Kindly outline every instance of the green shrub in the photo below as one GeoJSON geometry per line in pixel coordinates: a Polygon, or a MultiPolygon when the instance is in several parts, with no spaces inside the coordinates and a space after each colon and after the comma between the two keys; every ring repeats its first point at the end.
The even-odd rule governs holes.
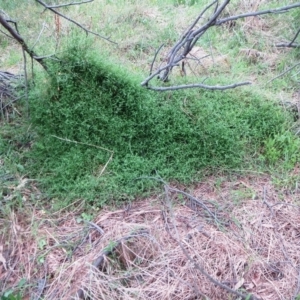
{"type": "Polygon", "coordinates": [[[39,177],[52,198],[63,194],[69,199],[80,197],[101,204],[109,200],[127,200],[154,187],[155,182],[138,178],[153,176],[160,176],[167,180],[178,180],[182,182],[191,182],[198,179],[203,169],[214,168],[234,168],[244,164],[245,158],[261,151],[267,139],[273,137],[286,126],[286,116],[279,107],[262,99],[253,93],[237,91],[217,92],[194,90],[157,94],[140,87],[140,79],[108,61],[108,58],[84,51],[78,46],[67,51],[61,58],[61,63],[52,65],[49,78],[40,78],[31,94],[31,103],[32,121],[40,137],[30,153],[31,176],[39,177]]]}

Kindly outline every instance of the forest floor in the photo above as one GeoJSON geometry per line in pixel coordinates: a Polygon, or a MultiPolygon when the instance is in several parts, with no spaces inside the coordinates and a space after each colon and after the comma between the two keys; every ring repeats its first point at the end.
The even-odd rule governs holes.
{"type": "MultiPolygon", "coordinates": [[[[28,135],[33,135],[24,104],[15,103],[8,109],[1,109],[0,169],[0,287],[2,300],[27,299],[195,299],[270,299],[275,300],[300,299],[300,160],[287,169],[288,162],[283,159],[276,165],[269,167],[259,165],[250,169],[211,172],[196,184],[187,185],[177,182],[162,183],[162,188],[147,197],[138,197],[133,201],[100,206],[89,206],[82,197],[55,210],[53,203],[64,199],[48,199],[35,178],[30,178],[20,161],[25,152],[30,151],[32,137],[24,140],[24,126],[28,135]],[[3,146],[5,138],[18,142],[16,151],[3,146]]],[[[299,50],[275,48],[274,43],[288,40],[294,32],[287,19],[282,14],[277,17],[255,18],[245,19],[229,28],[221,28],[221,34],[214,29],[203,45],[195,47],[193,55],[198,60],[191,60],[187,69],[192,78],[209,75],[221,80],[251,80],[254,87],[262,96],[300,108],[299,64],[285,74],[299,59],[299,50]]],[[[208,1],[196,1],[195,5],[175,5],[175,1],[147,1],[141,6],[138,1],[100,1],[68,11],[86,26],[104,34],[120,44],[115,48],[108,44],[103,45],[103,51],[109,51],[128,69],[146,74],[151,64],[153,55],[163,41],[169,48],[208,1]]],[[[50,13],[46,19],[35,5],[31,13],[39,14],[39,25],[31,26],[30,14],[25,13],[19,22],[29,29],[25,35],[34,45],[38,31],[41,54],[47,49],[45,41],[49,40],[49,52],[64,46],[64,38],[70,35],[70,25],[63,20],[55,19],[50,13]]],[[[16,43],[2,37],[0,31],[0,70],[23,75],[23,55],[16,43]]],[[[275,8],[277,1],[251,1],[252,7],[244,1],[235,1],[225,13],[236,14],[252,9],[260,10],[271,5],[275,8]]],[[[23,8],[12,4],[5,9],[11,14],[19,15],[23,8]]]]}

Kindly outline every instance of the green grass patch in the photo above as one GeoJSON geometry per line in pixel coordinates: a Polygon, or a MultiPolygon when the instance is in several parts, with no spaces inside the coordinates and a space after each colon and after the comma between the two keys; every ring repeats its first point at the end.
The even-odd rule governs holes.
{"type": "MultiPolygon", "coordinates": [[[[209,169],[234,168],[251,164],[251,157],[262,158],[267,161],[270,154],[269,147],[265,152],[266,141],[276,138],[283,128],[287,128],[287,114],[274,104],[249,91],[238,90],[223,92],[215,92],[200,90],[193,90],[158,94],[139,87],[140,78],[116,65],[92,51],[83,50],[84,47],[72,47],[61,56],[61,63],[52,65],[49,77],[40,78],[31,94],[31,109],[32,121],[39,136],[32,150],[27,155],[32,177],[39,179],[51,198],[60,197],[69,200],[80,197],[99,205],[111,200],[129,200],[152,189],[156,183],[144,177],[160,176],[166,180],[176,180],[186,183],[190,183],[201,178],[201,171],[209,169]]],[[[283,157],[276,152],[270,161],[274,163],[283,157]]],[[[282,149],[283,143],[276,143],[273,147],[282,149]]]]}

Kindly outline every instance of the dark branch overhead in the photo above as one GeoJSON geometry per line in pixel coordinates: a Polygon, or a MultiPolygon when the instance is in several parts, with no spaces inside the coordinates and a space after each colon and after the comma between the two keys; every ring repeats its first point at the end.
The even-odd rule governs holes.
{"type": "Polygon", "coordinates": [[[22,47],[22,48],[31,58],[35,60],[46,70],[47,70],[47,67],[43,60],[44,59],[39,58],[35,52],[31,49],[29,47],[22,37],[15,28],[12,27],[9,23],[0,12],[0,23],[9,33],[22,47]]]}
{"type": "MultiPolygon", "coordinates": [[[[45,56],[43,55],[39,55],[33,50],[34,46],[30,48],[22,36],[19,32],[17,22],[11,20],[7,14],[2,10],[0,10],[0,24],[7,32],[0,30],[0,32],[6,36],[6,37],[11,38],[15,40],[20,44],[22,48],[32,59],[36,61],[47,71],[47,66],[44,59],[49,58],[53,58],[53,55],[49,55],[45,56]]],[[[93,0],[84,0],[77,2],[73,1],[68,3],[53,5],[48,5],[40,0],[34,0],[38,3],[55,14],[61,17],[74,24],[83,30],[87,34],[89,33],[99,37],[112,43],[117,44],[108,38],[101,35],[88,29],[83,26],[78,22],[68,17],[56,10],[56,8],[65,7],[73,5],[79,5],[95,1],[93,0]]]]}
{"type": "MultiPolygon", "coordinates": [[[[160,65],[154,72],[153,67],[157,59],[158,53],[161,49],[160,48],[156,51],[150,67],[150,75],[140,84],[146,88],[158,91],[162,91],[175,90],[189,88],[201,88],[215,90],[222,90],[250,84],[250,82],[244,82],[231,84],[224,86],[209,86],[199,83],[175,86],[164,87],[151,86],[150,81],[156,78],[163,82],[168,82],[171,72],[174,67],[179,67],[181,63],[185,60],[187,56],[202,36],[212,27],[236,20],[249,17],[271,14],[285,13],[300,6],[300,2],[289,5],[276,8],[247,13],[234,16],[230,16],[226,18],[219,18],[226,7],[230,2],[230,0],[225,0],[220,4],[218,0],[214,0],[208,5],[201,12],[171,49],[164,59],[165,63],[160,65]],[[214,9],[210,16],[203,25],[199,25],[200,20],[204,20],[204,14],[213,7],[214,9]]],[[[299,47],[299,45],[294,42],[300,33],[300,29],[299,29],[291,42],[277,45],[283,47],[299,47]]]]}

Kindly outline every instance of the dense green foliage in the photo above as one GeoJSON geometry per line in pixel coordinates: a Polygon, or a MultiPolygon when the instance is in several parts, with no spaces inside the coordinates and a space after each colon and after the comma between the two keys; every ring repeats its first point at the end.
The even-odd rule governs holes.
{"type": "Polygon", "coordinates": [[[264,141],[280,133],[286,125],[286,116],[279,107],[248,92],[235,91],[227,92],[214,92],[198,90],[160,94],[154,93],[140,87],[137,78],[95,54],[89,54],[79,48],[72,48],[61,57],[61,63],[52,66],[49,77],[36,83],[36,87],[31,96],[32,120],[39,135],[39,139],[30,153],[32,170],[31,176],[42,174],[40,178],[52,197],[63,194],[71,198],[80,197],[102,203],[110,199],[121,200],[130,198],[153,187],[155,182],[140,177],[159,176],[167,180],[179,180],[183,182],[191,182],[201,175],[201,170],[212,168],[233,168],[246,164],[245,160],[252,155],[263,157],[264,141]]]}

